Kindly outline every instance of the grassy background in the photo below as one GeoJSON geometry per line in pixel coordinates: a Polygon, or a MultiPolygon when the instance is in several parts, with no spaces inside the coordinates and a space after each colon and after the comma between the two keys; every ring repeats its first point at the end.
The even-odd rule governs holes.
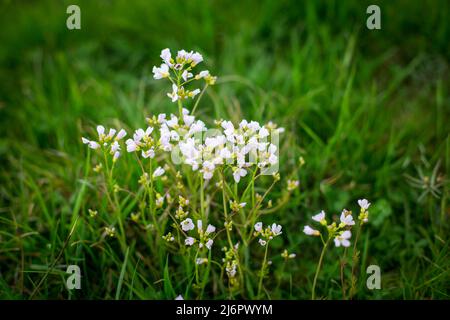
{"type": "MultiPolygon", "coordinates": [[[[128,261],[112,247],[93,248],[83,243],[99,236],[85,223],[80,224],[66,248],[65,243],[75,216],[86,219],[87,209],[94,205],[95,186],[84,182],[86,151],[79,138],[94,124],[122,125],[128,128],[143,126],[146,114],[175,111],[163,93],[166,87],[152,79],[151,67],[159,62],[158,56],[162,48],[198,50],[204,54],[207,67],[221,79],[202,103],[200,116],[210,120],[216,118],[272,120],[287,128],[281,155],[281,173],[287,174],[300,155],[306,160],[299,176],[301,188],[285,209],[277,214],[280,224],[285,225],[284,245],[298,254],[285,270],[275,269],[274,274],[283,280],[281,286],[272,292],[272,298],[309,299],[311,282],[320,248],[317,242],[304,236],[301,231],[310,215],[322,209],[338,214],[343,207],[355,209],[355,200],[364,196],[373,202],[372,220],[361,241],[363,265],[378,264],[382,271],[382,290],[368,291],[361,280],[357,298],[417,299],[450,298],[449,223],[449,185],[446,177],[450,169],[449,102],[450,3],[445,1],[377,1],[382,10],[382,29],[371,31],[365,28],[367,6],[371,1],[186,1],[139,0],[135,1],[2,1],[0,15],[0,298],[27,298],[34,292],[37,298],[174,298],[163,286],[160,277],[146,265],[145,248],[134,242],[128,261]],[[69,293],[65,288],[65,264],[83,265],[83,291],[69,293]],[[82,30],[69,32],[65,26],[67,5],[75,3],[81,6],[82,30]],[[138,268],[134,263],[139,255],[144,262],[138,268]],[[436,197],[430,194],[434,187],[441,193],[436,197]],[[122,266],[126,272],[120,277],[122,266]]],[[[340,299],[338,250],[331,250],[318,284],[319,295],[340,299]]]]}

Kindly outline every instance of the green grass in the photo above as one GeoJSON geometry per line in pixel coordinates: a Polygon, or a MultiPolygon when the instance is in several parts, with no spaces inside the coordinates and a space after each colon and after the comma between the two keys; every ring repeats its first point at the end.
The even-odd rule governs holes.
{"type": "MultiPolygon", "coordinates": [[[[308,299],[320,250],[319,243],[302,234],[302,227],[321,209],[338,215],[343,207],[356,210],[355,201],[364,196],[372,201],[371,220],[360,241],[363,277],[359,277],[357,299],[448,299],[450,295],[449,223],[450,119],[449,71],[450,7],[448,1],[378,1],[382,11],[382,29],[373,31],[365,29],[367,1],[200,1],[179,1],[169,5],[163,0],[134,1],[79,1],[82,13],[82,30],[69,32],[65,26],[67,1],[2,2],[0,13],[0,81],[0,297],[6,299],[48,298],[57,299],[172,299],[180,293],[189,296],[179,274],[168,266],[182,257],[151,256],[146,241],[147,234],[125,219],[129,245],[124,251],[116,241],[100,241],[100,226],[89,219],[88,208],[107,211],[107,202],[99,194],[92,173],[91,155],[79,139],[98,123],[130,129],[144,125],[145,116],[161,112],[176,112],[176,108],[164,96],[165,86],[153,80],[151,70],[163,48],[199,50],[204,54],[207,68],[219,76],[218,84],[209,91],[199,110],[206,122],[222,117],[237,121],[243,118],[265,122],[272,120],[288,129],[281,144],[281,174],[287,176],[300,155],[307,161],[299,172],[300,188],[276,217],[284,227],[283,240],[274,243],[272,275],[266,284],[272,299],[308,299]],[[365,288],[364,265],[379,264],[382,272],[382,289],[371,291],[365,288]],[[78,264],[83,271],[82,291],[67,291],[65,286],[67,264],[78,264]],[[285,247],[298,254],[283,268],[278,252],[285,247]],[[438,197],[427,193],[434,178],[440,184],[438,197]]],[[[319,279],[317,295],[340,300],[339,250],[329,250],[319,279]]],[[[132,169],[122,180],[131,189],[137,190],[137,175],[132,169]]],[[[136,205],[130,200],[122,204],[122,215],[127,218],[136,205]]],[[[207,288],[206,297],[213,297],[214,288],[207,288]]],[[[281,187],[277,186],[272,200],[281,194],[281,187]]],[[[125,160],[120,166],[133,165],[125,160]]]]}

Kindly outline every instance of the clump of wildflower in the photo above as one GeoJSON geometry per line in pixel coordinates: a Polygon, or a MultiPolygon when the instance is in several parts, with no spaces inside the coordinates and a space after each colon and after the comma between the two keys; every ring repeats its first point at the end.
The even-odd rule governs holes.
{"type": "Polygon", "coordinates": [[[96,217],[98,213],[97,210],[88,209],[89,216],[92,218],[96,217]]]}
{"type": "Polygon", "coordinates": [[[171,232],[166,233],[168,234],[162,236],[163,239],[168,242],[173,242],[175,239],[171,232]]]}
{"type": "Polygon", "coordinates": [[[156,198],[155,203],[156,204],[156,208],[161,208],[163,206],[164,202],[164,196],[160,195],[162,194],[156,193],[155,198],[156,198]]]}
{"type": "MultiPolygon", "coordinates": [[[[319,230],[314,229],[308,225],[304,226],[303,232],[307,235],[314,236],[320,236],[322,240],[323,246],[320,260],[317,266],[312,289],[312,299],[315,299],[315,288],[318,276],[321,266],[322,259],[330,242],[333,241],[336,247],[350,247],[351,243],[350,241],[352,234],[351,229],[355,224],[351,211],[343,209],[339,218],[339,222],[333,222],[329,223],[326,218],[326,214],[323,210],[315,215],[311,219],[320,224],[327,232],[327,238],[325,241],[322,234],[319,230]]],[[[359,217],[360,222],[355,242],[355,249],[359,232],[363,223],[367,222],[368,214],[367,208],[371,205],[366,199],[358,200],[361,211],[359,217]]],[[[353,276],[353,268],[352,270],[352,278],[353,276]]],[[[353,253],[355,256],[356,252],[353,253]]]]}
{"type": "Polygon", "coordinates": [[[239,203],[236,201],[231,201],[230,199],[230,207],[233,212],[238,212],[243,208],[246,206],[246,202],[239,203]]]}
{"type": "Polygon", "coordinates": [[[105,127],[99,124],[97,127],[98,140],[90,140],[82,136],[82,142],[92,149],[97,149],[101,148],[105,152],[110,153],[113,157],[113,161],[115,161],[120,157],[120,153],[121,149],[118,141],[122,139],[122,138],[126,136],[126,131],[122,128],[118,133],[116,129],[110,128],[107,134],[105,127]]]}
{"type": "Polygon", "coordinates": [[[223,261],[228,278],[231,286],[236,286],[238,283],[237,277],[238,265],[238,260],[237,251],[240,243],[236,243],[235,245],[229,248],[224,246],[221,250],[225,252],[225,258],[224,256],[223,261]]]}
{"type": "MultiPolygon", "coordinates": [[[[312,216],[312,220],[319,223],[320,225],[325,227],[328,233],[328,237],[331,238],[335,237],[336,238],[341,237],[343,232],[345,228],[353,226],[356,223],[354,223],[351,211],[348,211],[344,209],[341,214],[340,219],[340,223],[333,222],[329,224],[326,219],[326,214],[323,210],[317,214],[312,216]]],[[[303,232],[307,235],[314,236],[321,236],[321,232],[307,225],[303,228],[303,232]]],[[[336,247],[341,245],[345,246],[350,246],[349,238],[351,237],[346,237],[344,242],[338,239],[337,243],[335,240],[336,247]]],[[[347,236],[348,232],[344,235],[347,236]]]]}
{"type": "Polygon", "coordinates": [[[131,220],[136,223],[139,221],[140,213],[133,213],[135,212],[131,213],[131,220]]]}
{"type": "Polygon", "coordinates": [[[296,256],[296,254],[294,253],[288,253],[288,250],[286,249],[282,252],[281,256],[286,260],[290,259],[294,259],[296,256]]]}
{"type": "Polygon", "coordinates": [[[139,184],[143,186],[147,186],[150,182],[149,176],[147,172],[144,172],[140,177],[138,181],[139,184]]]}
{"type": "Polygon", "coordinates": [[[208,70],[204,70],[195,75],[191,72],[197,65],[203,61],[203,57],[199,52],[181,50],[177,53],[176,57],[172,57],[171,50],[167,48],[162,50],[160,56],[163,62],[159,67],[154,66],[152,71],[154,79],[158,80],[163,79],[169,79],[172,83],[172,92],[166,93],[172,102],[189,98],[193,98],[200,93],[200,89],[189,90],[185,86],[194,80],[199,80],[204,79],[207,85],[214,85],[217,79],[217,77],[211,75],[208,70]]]}
{"type": "Polygon", "coordinates": [[[105,230],[105,234],[110,237],[115,237],[116,234],[115,229],[114,227],[105,227],[104,230],[105,230]]]}
{"type": "Polygon", "coordinates": [[[260,236],[261,237],[258,241],[261,246],[265,246],[268,242],[278,235],[282,234],[282,226],[275,223],[274,223],[270,226],[263,228],[263,226],[262,222],[257,222],[254,226],[254,236],[256,237],[260,236]]]}
{"type": "Polygon", "coordinates": [[[299,181],[297,180],[288,180],[287,185],[287,190],[290,192],[296,189],[299,185],[299,181]]]}
{"type": "Polygon", "coordinates": [[[369,213],[368,209],[371,204],[367,199],[360,199],[359,201],[358,199],[358,204],[360,207],[360,213],[358,217],[358,218],[361,222],[362,223],[367,223],[368,221],[369,213]]]}

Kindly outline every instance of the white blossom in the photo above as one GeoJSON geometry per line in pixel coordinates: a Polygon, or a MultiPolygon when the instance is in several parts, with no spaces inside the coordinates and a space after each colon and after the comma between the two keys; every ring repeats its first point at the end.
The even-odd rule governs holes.
{"type": "Polygon", "coordinates": [[[347,226],[351,226],[355,224],[355,223],[352,216],[348,211],[344,209],[341,214],[340,219],[341,223],[342,223],[347,226]]]}
{"type": "Polygon", "coordinates": [[[351,231],[347,230],[345,231],[343,231],[341,235],[337,235],[334,239],[335,245],[337,247],[341,246],[348,247],[350,246],[350,242],[349,240],[351,237],[351,231]]]}
{"type": "Polygon", "coordinates": [[[307,225],[305,226],[304,227],[303,231],[306,235],[319,236],[320,234],[320,232],[319,231],[314,229],[307,225]]]}
{"type": "Polygon", "coordinates": [[[365,211],[366,210],[368,209],[371,204],[372,203],[369,203],[367,199],[360,199],[359,201],[358,199],[358,204],[361,208],[361,209],[365,211]]]}
{"type": "Polygon", "coordinates": [[[194,244],[195,240],[193,237],[187,237],[185,240],[185,245],[188,246],[192,246],[194,244]]]}
{"type": "Polygon", "coordinates": [[[183,231],[189,231],[194,229],[195,227],[192,221],[192,219],[189,218],[185,219],[185,220],[181,222],[181,226],[183,231]]]}
{"type": "Polygon", "coordinates": [[[165,173],[165,171],[162,167],[158,167],[154,170],[153,174],[153,178],[155,178],[161,176],[165,173]]]}
{"type": "Polygon", "coordinates": [[[159,68],[155,66],[154,66],[152,70],[154,79],[158,80],[160,79],[169,77],[169,66],[165,63],[163,63],[159,68]]]}
{"type": "Polygon", "coordinates": [[[326,215],[324,211],[322,210],[321,212],[313,216],[312,217],[313,220],[318,222],[322,222],[325,218],[325,214],[326,215]]]}

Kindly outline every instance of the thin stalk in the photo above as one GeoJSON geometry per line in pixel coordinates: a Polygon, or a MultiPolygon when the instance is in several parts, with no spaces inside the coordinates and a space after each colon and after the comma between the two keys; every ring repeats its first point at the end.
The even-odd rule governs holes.
{"type": "Polygon", "coordinates": [[[265,268],[267,261],[268,249],[269,245],[269,241],[267,241],[265,251],[263,262],[260,272],[260,277],[258,287],[257,297],[259,298],[260,296],[264,276],[265,268]]]}
{"type": "Polygon", "coordinates": [[[313,282],[312,291],[312,297],[311,295],[312,300],[315,300],[315,290],[318,277],[322,264],[324,256],[331,238],[330,236],[327,241],[325,243],[323,247],[316,270],[313,282]]]}
{"type": "Polygon", "coordinates": [[[206,90],[208,86],[208,84],[205,84],[205,85],[196,101],[192,110],[191,114],[194,115],[194,114],[199,103],[199,102],[203,96],[203,95],[206,90]]]}
{"type": "Polygon", "coordinates": [[[349,295],[349,298],[352,299],[355,292],[355,284],[356,278],[355,280],[356,261],[358,260],[357,253],[357,244],[361,231],[362,227],[362,223],[360,222],[358,226],[357,232],[354,243],[352,257],[351,279],[351,287],[349,295]]]}
{"type": "Polygon", "coordinates": [[[344,250],[343,256],[341,259],[340,270],[341,286],[342,290],[342,294],[343,300],[346,300],[346,291],[344,275],[344,271],[346,263],[347,249],[346,247],[344,250]]]}

